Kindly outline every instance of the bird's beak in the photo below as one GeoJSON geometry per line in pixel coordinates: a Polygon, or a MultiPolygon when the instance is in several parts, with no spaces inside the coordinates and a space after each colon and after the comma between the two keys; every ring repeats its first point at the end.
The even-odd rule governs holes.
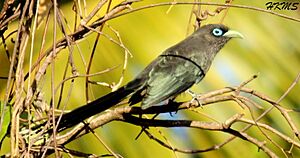
{"type": "Polygon", "coordinates": [[[240,33],[234,30],[229,30],[222,36],[224,36],[232,38],[244,38],[244,36],[240,33]]]}

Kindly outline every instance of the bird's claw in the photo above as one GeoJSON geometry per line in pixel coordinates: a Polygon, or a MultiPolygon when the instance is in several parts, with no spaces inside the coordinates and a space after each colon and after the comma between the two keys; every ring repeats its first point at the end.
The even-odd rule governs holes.
{"type": "Polygon", "coordinates": [[[192,96],[192,98],[190,102],[190,105],[194,105],[193,104],[195,100],[197,102],[197,106],[200,106],[202,109],[203,107],[200,100],[198,99],[201,95],[202,94],[197,94],[189,89],[189,90],[186,92],[192,96]]]}

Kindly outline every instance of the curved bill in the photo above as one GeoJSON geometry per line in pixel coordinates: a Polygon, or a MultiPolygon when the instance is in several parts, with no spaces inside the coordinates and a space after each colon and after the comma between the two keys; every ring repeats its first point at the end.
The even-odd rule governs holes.
{"type": "Polygon", "coordinates": [[[224,36],[232,38],[244,38],[244,36],[240,33],[238,31],[232,30],[228,30],[223,36],[224,36]]]}

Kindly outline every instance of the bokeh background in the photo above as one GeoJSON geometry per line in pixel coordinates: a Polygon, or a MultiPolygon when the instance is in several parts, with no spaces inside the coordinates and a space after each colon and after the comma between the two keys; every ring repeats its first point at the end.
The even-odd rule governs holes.
{"type": "MultiPolygon", "coordinates": [[[[225,46],[217,56],[209,72],[203,81],[191,89],[199,94],[225,87],[238,85],[257,73],[259,77],[246,86],[265,94],[276,101],[284,93],[300,71],[300,23],[270,14],[247,9],[230,8],[222,23],[242,33],[246,37],[242,39],[234,39],[225,46]]],[[[133,55],[128,61],[128,66],[124,75],[123,86],[164,50],[180,41],[193,31],[194,18],[189,23],[192,5],[175,5],[169,10],[171,6],[154,7],[129,14],[110,20],[102,31],[117,40],[115,33],[109,29],[108,25],[118,31],[124,44],[133,55]]],[[[95,130],[103,140],[114,152],[121,154],[124,157],[136,158],[165,157],[196,158],[205,157],[268,157],[254,145],[239,139],[234,140],[218,150],[196,154],[189,154],[175,153],[159,145],[144,134],[136,141],[135,138],[142,128],[121,122],[113,122],[95,130]]],[[[174,147],[185,149],[203,149],[222,142],[230,136],[223,133],[184,128],[151,128],[151,132],[161,139],[167,138],[174,147]],[[158,131],[162,131],[163,137],[158,131]]],[[[205,121],[212,121],[207,115],[220,122],[224,121],[236,113],[245,113],[247,117],[251,119],[248,109],[241,109],[238,105],[228,102],[224,102],[197,109],[201,114],[188,111],[182,111],[172,116],[166,114],[159,116],[165,119],[191,119],[205,121]]],[[[91,72],[97,72],[124,63],[124,50],[101,35],[91,68],[91,72]]],[[[99,155],[109,153],[103,146],[91,133],[67,145],[70,148],[99,155]]],[[[73,53],[76,66],[81,74],[85,73],[84,63],[80,55],[80,51],[86,63],[89,58],[97,33],[92,33],[75,47],[73,53]]],[[[85,103],[85,78],[77,78],[71,93],[70,100],[65,99],[67,95],[67,89],[64,93],[62,103],[67,103],[67,109],[71,110],[85,103]]],[[[278,111],[274,110],[262,122],[268,124],[287,135],[292,136],[293,134],[286,122],[278,111]]],[[[282,102],[283,106],[292,109],[299,109],[300,97],[300,87],[298,83],[282,102]]],[[[68,50],[66,49],[58,54],[56,61],[55,80],[57,85],[61,81],[68,56],[68,50]]],[[[119,66],[116,70],[92,78],[90,80],[109,83],[118,82],[123,68],[119,66]]],[[[72,1],[64,1],[59,5],[72,31],[74,27],[74,13],[72,9],[72,1]]],[[[49,101],[51,97],[50,88],[50,68],[46,74],[40,87],[44,93],[45,100],[49,101]]],[[[0,59],[1,63],[0,76],[7,76],[9,68],[9,63],[1,45],[0,50],[0,59]]],[[[110,88],[92,84],[91,89],[92,95],[90,97],[95,99],[110,92],[110,88]]],[[[242,1],[237,0],[232,3],[266,9],[266,0],[242,1]]],[[[44,24],[41,25],[36,34],[34,48],[34,59],[36,59],[40,48],[44,24]]],[[[272,11],[300,19],[300,3],[297,10],[274,10],[272,11]]],[[[225,12],[203,20],[202,25],[220,22],[225,12]]],[[[52,45],[53,23],[51,19],[44,51],[52,45]]],[[[261,140],[267,139],[253,126],[247,133],[261,140]]],[[[160,0],[135,2],[132,6],[134,8],[164,1],[160,0]]],[[[291,115],[299,130],[300,114],[294,111],[291,115]]],[[[3,99],[7,80],[0,80],[1,99],[3,99]]],[[[95,7],[98,1],[87,1],[87,14],[95,7]]],[[[274,136],[275,141],[283,147],[289,149],[290,145],[274,136]]],[[[9,151],[9,138],[4,141],[4,147],[0,154],[9,151]]],[[[202,6],[202,10],[214,10],[217,6],[202,6]]],[[[277,148],[269,144],[280,156],[284,156],[277,148]]],[[[294,149],[294,157],[300,156],[299,149],[294,149]]],[[[179,98],[183,100],[190,99],[188,95],[184,94],[179,98]]],[[[16,20],[9,29],[13,29],[17,27],[18,22],[16,20]]],[[[259,115],[260,111],[254,108],[255,116],[259,115]]],[[[234,128],[240,129],[245,126],[240,124],[234,128]]],[[[58,39],[62,37],[62,33],[58,30],[58,39]]],[[[8,48],[13,49],[13,44],[9,43],[8,48]]],[[[66,89],[70,88],[70,83],[66,83],[66,89]]],[[[266,110],[269,105],[261,104],[266,110]]],[[[113,1],[112,6],[121,2],[113,1]]],[[[29,54],[26,60],[28,65],[29,54]]],[[[223,3],[225,1],[213,1],[223,3]]],[[[104,15],[104,11],[98,15],[104,15]]]]}

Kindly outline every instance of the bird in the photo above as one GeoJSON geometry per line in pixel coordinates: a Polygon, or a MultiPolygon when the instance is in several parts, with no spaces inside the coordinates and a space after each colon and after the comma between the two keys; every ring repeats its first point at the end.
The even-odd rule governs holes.
{"type": "Polygon", "coordinates": [[[144,110],[154,106],[165,106],[163,102],[174,99],[180,94],[188,90],[192,86],[200,82],[204,77],[208,71],[216,55],[223,46],[232,38],[243,38],[242,34],[234,30],[229,29],[228,27],[222,24],[208,24],[199,28],[193,33],[180,42],[165,50],[131,81],[124,86],[95,100],[68,113],[63,114],[57,126],[57,131],[60,132],[77,124],[92,116],[102,112],[108,109],[129,97],[128,103],[131,105],[141,102],[141,109],[144,110]]]}

